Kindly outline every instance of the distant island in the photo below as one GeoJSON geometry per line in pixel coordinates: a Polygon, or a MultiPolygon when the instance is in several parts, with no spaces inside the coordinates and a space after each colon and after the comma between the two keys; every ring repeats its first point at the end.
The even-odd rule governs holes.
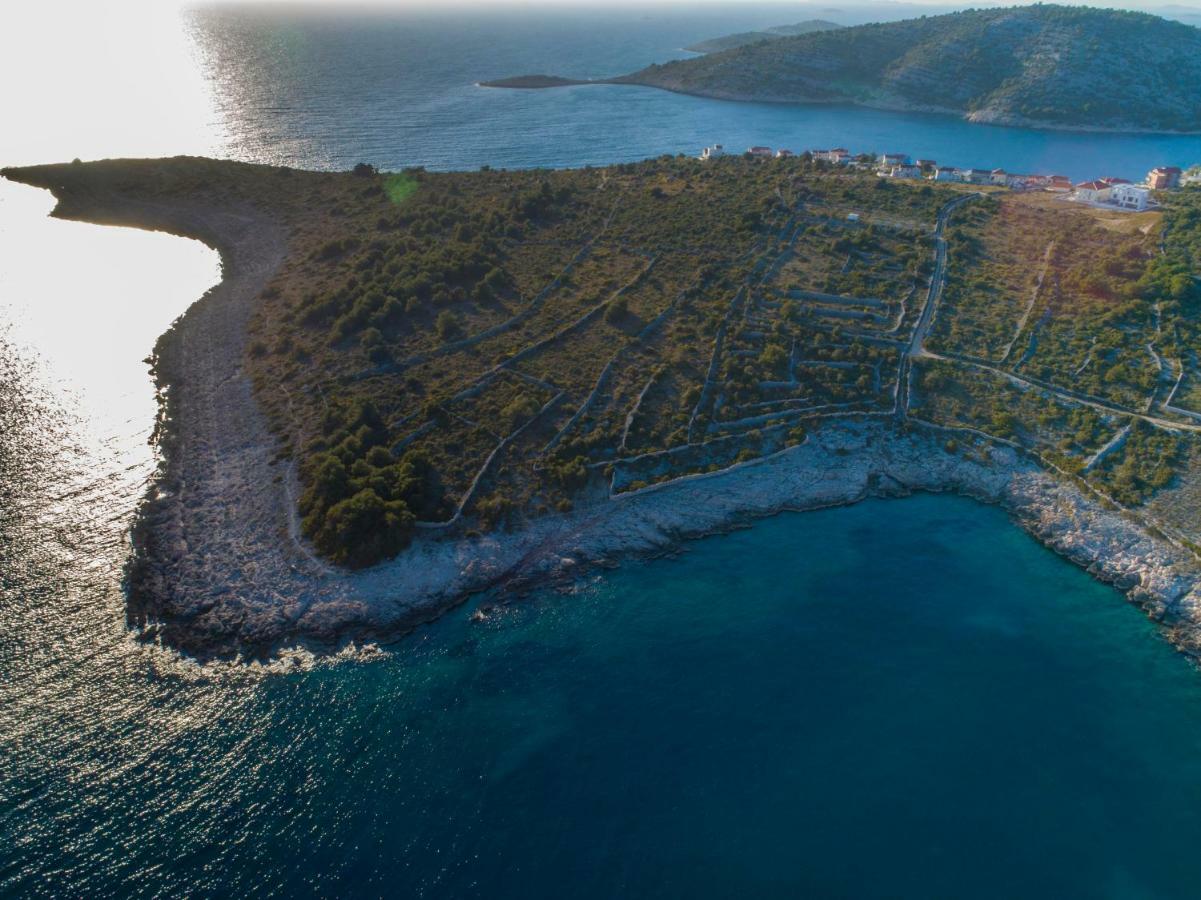
{"type": "Polygon", "coordinates": [[[691,52],[706,54],[725,51],[751,44],[821,31],[832,30],[842,27],[836,23],[823,20],[808,20],[790,25],[775,26],[759,31],[743,32],[705,40],[683,48],[691,52]]]}
{"type": "Polygon", "coordinates": [[[1148,14],[1043,4],[1019,7],[976,10],[882,24],[871,24],[756,41],[702,57],[659,64],[605,82],[650,86],[693,95],[740,101],[795,103],[847,103],[879,108],[954,114],[975,122],[1058,129],[1133,132],[1201,133],[1201,29],[1148,14]]]}
{"type": "Polygon", "coordinates": [[[585,84],[592,83],[588,81],[538,74],[480,82],[480,86],[489,87],[519,89],[538,89],[585,84]]]}
{"type": "Polygon", "coordinates": [[[266,655],[293,641],[337,642],[402,633],[479,591],[576,577],[589,566],[662,549],[757,516],[924,490],[952,490],[1002,505],[1041,541],[1131,594],[1185,651],[1201,650],[1201,189],[1161,192],[1159,208],[1133,213],[1063,201],[1047,191],[877,177],[872,168],[747,154],[700,160],[678,157],[579,170],[378,173],[366,163],[339,174],[193,158],[109,161],[4,169],[5,177],[54,191],[57,216],[162,230],[200,239],[222,251],[223,279],[158,340],[152,363],[163,406],[157,431],[164,465],[139,517],[127,580],[130,621],[145,634],[201,656],[266,655]]]}

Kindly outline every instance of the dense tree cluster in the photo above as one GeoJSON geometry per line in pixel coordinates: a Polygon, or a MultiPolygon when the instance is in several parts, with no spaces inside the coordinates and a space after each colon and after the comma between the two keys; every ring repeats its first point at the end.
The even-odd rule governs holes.
{"type": "Polygon", "coordinates": [[[307,486],[299,503],[304,532],[320,552],[334,562],[357,568],[394,555],[407,545],[415,520],[436,518],[442,511],[442,490],[426,455],[410,451],[397,459],[388,447],[388,429],[371,403],[358,403],[327,414],[322,436],[313,443],[301,473],[307,486]]]}

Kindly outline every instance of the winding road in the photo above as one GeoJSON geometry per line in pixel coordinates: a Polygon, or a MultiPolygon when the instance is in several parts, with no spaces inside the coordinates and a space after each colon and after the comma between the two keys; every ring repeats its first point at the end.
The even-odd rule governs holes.
{"type": "Polygon", "coordinates": [[[906,418],[909,411],[912,358],[922,358],[954,362],[979,369],[1004,378],[1019,387],[1042,390],[1065,402],[1083,404],[1103,413],[1123,415],[1140,420],[1164,430],[1201,432],[1201,425],[1180,422],[1152,415],[1150,409],[1144,412],[1013,372],[991,364],[986,361],[958,354],[940,354],[929,350],[924,346],[947,279],[947,243],[945,237],[945,227],[952,213],[966,203],[984,196],[973,192],[950,202],[939,211],[935,231],[935,265],[926,302],[923,306],[909,343],[902,352],[894,414],[899,418],[906,418]]]}

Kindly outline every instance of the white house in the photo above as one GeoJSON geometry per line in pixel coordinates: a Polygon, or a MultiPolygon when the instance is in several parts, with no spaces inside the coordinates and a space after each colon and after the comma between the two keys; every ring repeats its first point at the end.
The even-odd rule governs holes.
{"type": "Polygon", "coordinates": [[[835,148],[833,149],[820,149],[812,150],[811,154],[814,159],[839,164],[844,164],[850,160],[850,152],[845,148],[835,148]]]}
{"type": "Polygon", "coordinates": [[[750,155],[756,157],[762,157],[769,158],[774,154],[771,148],[763,146],[753,146],[748,148],[746,152],[750,155]]]}
{"type": "Polygon", "coordinates": [[[942,182],[958,182],[963,180],[960,172],[957,168],[948,166],[937,167],[934,176],[934,180],[942,182]]]}
{"type": "Polygon", "coordinates": [[[1101,180],[1096,180],[1076,184],[1073,199],[1089,202],[1107,202],[1110,197],[1112,186],[1101,180]]]}
{"type": "Polygon", "coordinates": [[[885,169],[905,165],[909,163],[909,158],[907,154],[901,153],[884,153],[880,159],[880,168],[885,169]]]}
{"type": "Polygon", "coordinates": [[[707,160],[723,156],[725,155],[723,145],[719,144],[716,144],[710,147],[705,147],[702,151],[700,159],[707,160]]]}
{"type": "Polygon", "coordinates": [[[990,171],[990,184],[997,185],[1003,186],[1007,184],[1009,176],[1004,169],[997,168],[990,171]]]}
{"type": "Polygon", "coordinates": [[[776,151],[775,156],[777,159],[790,158],[794,156],[793,152],[787,149],[781,148],[776,151]]]}
{"type": "Polygon", "coordinates": [[[1181,185],[1201,184],[1201,165],[1191,167],[1184,172],[1181,177],[1181,185]]]}
{"type": "Polygon", "coordinates": [[[1148,208],[1150,197],[1150,188],[1143,186],[1126,183],[1112,186],[1110,190],[1110,202],[1125,209],[1142,211],[1148,208]]]}

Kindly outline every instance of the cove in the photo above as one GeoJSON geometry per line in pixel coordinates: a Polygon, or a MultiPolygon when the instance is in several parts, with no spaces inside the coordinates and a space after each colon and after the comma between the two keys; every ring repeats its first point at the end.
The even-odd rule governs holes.
{"type": "MultiPolygon", "coordinates": [[[[116,663],[120,643],[92,653],[64,678],[97,703],[124,698],[102,715],[77,721],[67,744],[29,738],[5,743],[2,807],[13,840],[0,849],[0,890],[19,894],[52,874],[59,889],[125,893],[149,870],[166,893],[402,893],[414,896],[556,896],[567,883],[575,896],[1150,896],[1186,896],[1201,871],[1201,679],[1122,596],[1033,542],[997,509],[950,495],[920,496],[766,519],[751,528],[694,542],[680,556],[633,564],[497,607],[480,623],[461,610],[407,637],[378,662],[339,662],[277,677],[201,676],[116,663]]],[[[26,704],[26,734],[62,733],[60,677],[43,677],[26,704]]]]}

